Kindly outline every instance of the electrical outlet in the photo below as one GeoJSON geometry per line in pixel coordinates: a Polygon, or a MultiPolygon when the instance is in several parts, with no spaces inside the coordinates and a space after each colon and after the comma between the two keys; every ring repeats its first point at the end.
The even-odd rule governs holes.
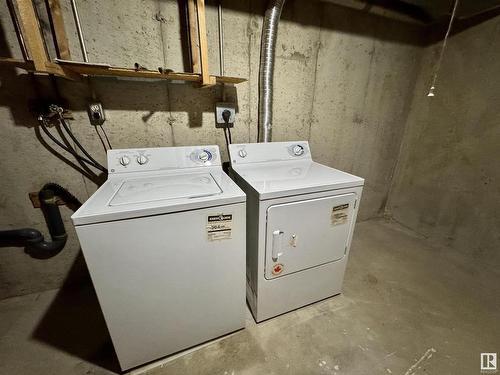
{"type": "Polygon", "coordinates": [[[230,111],[230,114],[228,127],[233,127],[234,125],[235,120],[236,108],[235,103],[228,103],[218,102],[220,103],[216,103],[215,113],[216,119],[216,128],[221,128],[225,127],[225,122],[222,113],[226,110],[230,111]]]}
{"type": "Polygon", "coordinates": [[[90,123],[95,126],[104,124],[105,118],[105,114],[101,103],[99,102],[95,102],[93,103],[89,103],[88,108],[88,112],[90,123]]]}

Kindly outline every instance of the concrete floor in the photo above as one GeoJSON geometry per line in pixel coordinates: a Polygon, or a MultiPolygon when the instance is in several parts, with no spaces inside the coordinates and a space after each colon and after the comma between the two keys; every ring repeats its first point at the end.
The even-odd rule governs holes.
{"type": "MultiPolygon", "coordinates": [[[[249,317],[246,329],[181,357],[151,364],[133,372],[153,374],[395,374],[480,374],[480,352],[500,352],[500,273],[483,260],[470,258],[449,248],[437,247],[396,224],[375,220],[358,224],[345,281],[344,294],[309,306],[257,325],[249,317]]],[[[58,290],[7,299],[0,302],[0,374],[108,374],[117,371],[116,359],[92,288],[87,282],[58,290]]]]}

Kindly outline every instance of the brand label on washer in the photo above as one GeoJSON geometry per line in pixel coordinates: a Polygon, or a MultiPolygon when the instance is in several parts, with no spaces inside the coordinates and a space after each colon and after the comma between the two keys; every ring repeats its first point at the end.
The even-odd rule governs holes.
{"type": "Polygon", "coordinates": [[[208,239],[211,241],[217,240],[230,239],[232,230],[232,214],[220,214],[218,215],[209,215],[207,218],[207,223],[206,227],[208,239]]]}
{"type": "Polygon", "coordinates": [[[331,224],[335,226],[337,225],[341,225],[346,223],[348,219],[348,214],[349,204],[344,204],[336,206],[335,205],[332,209],[331,218],[331,224]]]}

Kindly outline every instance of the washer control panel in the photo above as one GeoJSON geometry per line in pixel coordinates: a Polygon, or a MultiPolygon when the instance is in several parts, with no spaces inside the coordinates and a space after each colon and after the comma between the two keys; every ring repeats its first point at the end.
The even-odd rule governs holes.
{"type": "Polygon", "coordinates": [[[276,161],[289,161],[305,159],[306,160],[311,160],[309,145],[307,141],[299,141],[295,142],[280,142],[260,143],[238,144],[233,144],[229,145],[230,156],[232,164],[241,164],[276,161]]]}
{"type": "Polygon", "coordinates": [[[295,144],[297,145],[292,145],[290,148],[291,154],[294,156],[301,156],[304,154],[305,150],[304,146],[299,144],[295,144]]]}
{"type": "Polygon", "coordinates": [[[203,165],[212,161],[214,157],[213,152],[214,151],[207,148],[201,148],[203,149],[198,149],[193,151],[191,155],[191,159],[196,163],[200,164],[204,164],[203,165]]]}
{"type": "Polygon", "coordinates": [[[186,168],[210,166],[217,166],[221,165],[220,160],[219,146],[211,145],[209,146],[166,147],[162,148],[128,149],[119,149],[109,150],[107,156],[109,174],[132,172],[162,170],[186,168]]]}
{"type": "Polygon", "coordinates": [[[124,155],[119,158],[119,163],[123,166],[128,166],[126,165],[130,164],[130,158],[126,155],[124,155]]]}

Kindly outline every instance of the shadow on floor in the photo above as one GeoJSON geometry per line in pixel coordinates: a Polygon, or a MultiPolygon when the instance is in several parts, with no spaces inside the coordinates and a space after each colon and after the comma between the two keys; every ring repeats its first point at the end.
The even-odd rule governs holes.
{"type": "Polygon", "coordinates": [[[49,345],[101,367],[114,372],[120,373],[119,365],[104,318],[85,263],[82,253],[80,252],[72,266],[70,271],[62,287],[32,334],[32,339],[49,345]]]}

